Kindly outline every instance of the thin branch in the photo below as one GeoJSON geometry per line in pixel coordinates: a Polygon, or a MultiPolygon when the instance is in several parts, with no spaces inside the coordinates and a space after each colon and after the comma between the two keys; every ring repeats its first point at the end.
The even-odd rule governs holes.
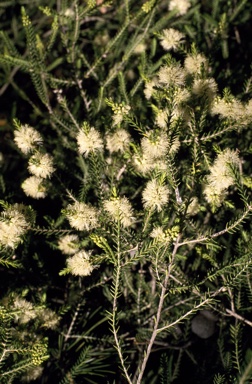
{"type": "Polygon", "coordinates": [[[159,331],[158,327],[161,319],[161,315],[165,297],[168,284],[169,281],[172,268],[174,259],[177,252],[180,236],[181,235],[179,235],[174,245],[174,248],[172,254],[171,260],[165,274],[165,278],[162,287],[159,302],[158,308],[157,312],[153,331],[146,351],[144,355],[144,357],[137,380],[136,384],[141,384],[144,372],[151,352],[156,338],[159,331]]]}
{"type": "Polygon", "coordinates": [[[241,217],[230,226],[218,232],[208,236],[204,236],[197,239],[185,241],[178,244],[178,247],[188,244],[198,243],[206,241],[208,241],[211,239],[218,237],[227,233],[239,225],[246,217],[252,210],[252,206],[249,205],[246,210],[241,217]]]}

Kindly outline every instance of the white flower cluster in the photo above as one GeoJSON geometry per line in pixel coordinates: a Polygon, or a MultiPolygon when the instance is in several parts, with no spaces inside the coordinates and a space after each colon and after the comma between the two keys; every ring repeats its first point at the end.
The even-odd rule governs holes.
{"type": "Polygon", "coordinates": [[[66,208],[64,213],[69,221],[70,225],[74,228],[81,231],[84,230],[88,231],[98,226],[98,213],[97,209],[82,202],[77,202],[77,201],[73,204],[69,204],[66,208]]]}
{"type": "Polygon", "coordinates": [[[162,131],[155,130],[151,130],[145,134],[141,141],[140,151],[134,155],[132,159],[135,169],[142,174],[146,174],[151,171],[156,170],[154,169],[164,172],[167,168],[165,158],[168,152],[171,153],[175,153],[179,147],[180,144],[178,140],[171,144],[166,133],[162,131]]]}
{"type": "Polygon", "coordinates": [[[78,132],[77,137],[77,141],[79,153],[87,157],[90,153],[94,153],[98,151],[102,151],[103,149],[103,141],[99,132],[93,127],[89,127],[87,123],[84,123],[82,129],[78,132]]]}
{"type": "Polygon", "coordinates": [[[124,116],[125,116],[129,113],[130,109],[131,109],[129,105],[119,104],[114,104],[112,108],[114,113],[113,118],[113,126],[118,125],[123,121],[124,116]]]}
{"type": "Polygon", "coordinates": [[[239,100],[232,96],[227,100],[218,96],[214,100],[213,106],[211,111],[213,115],[217,114],[222,118],[226,118],[245,123],[248,123],[252,121],[252,99],[251,99],[245,104],[244,104],[239,100]]]}
{"type": "Polygon", "coordinates": [[[64,254],[69,256],[66,261],[67,267],[68,272],[76,276],[86,276],[90,275],[94,268],[94,267],[90,261],[90,253],[79,249],[80,245],[79,243],[79,239],[77,235],[72,234],[70,235],[66,235],[59,239],[58,243],[58,247],[62,252],[64,254]]]}
{"type": "Polygon", "coordinates": [[[127,227],[131,225],[134,222],[133,211],[132,207],[129,201],[126,197],[115,197],[117,198],[112,198],[109,200],[105,200],[104,203],[104,208],[108,213],[110,216],[112,220],[117,222],[120,221],[123,227],[127,227]]]}
{"type": "Polygon", "coordinates": [[[33,305],[32,303],[28,301],[24,298],[16,296],[12,304],[14,316],[15,321],[21,324],[25,324],[34,319],[38,319],[43,327],[53,329],[58,325],[59,319],[58,315],[53,311],[51,309],[33,305]]]}
{"type": "Polygon", "coordinates": [[[58,247],[61,251],[63,254],[70,255],[75,254],[78,249],[78,245],[79,239],[77,235],[71,234],[70,235],[66,235],[61,238],[58,243],[58,247]]]}
{"type": "Polygon", "coordinates": [[[52,157],[48,154],[42,152],[41,147],[43,140],[39,132],[38,132],[33,128],[27,125],[21,125],[16,122],[16,126],[17,128],[14,132],[14,141],[20,150],[25,154],[32,154],[28,162],[28,170],[32,176],[28,178],[23,182],[21,186],[26,195],[36,199],[43,198],[46,196],[46,190],[45,179],[50,178],[54,170],[52,157]]]}
{"type": "Polygon", "coordinates": [[[170,192],[167,185],[165,185],[158,180],[157,179],[153,179],[149,181],[148,181],[146,186],[142,193],[142,197],[144,208],[144,209],[149,210],[157,210],[159,213],[167,203],[169,198],[169,194],[170,192]]]}
{"type": "Polygon", "coordinates": [[[86,276],[90,275],[94,268],[90,261],[90,254],[87,252],[82,250],[67,259],[67,267],[72,274],[78,276],[86,276]]]}
{"type": "Polygon", "coordinates": [[[130,141],[130,136],[128,132],[124,129],[117,129],[115,132],[106,136],[106,145],[110,153],[112,153],[120,151],[122,152],[126,150],[129,145],[130,141]]]}
{"type": "Polygon", "coordinates": [[[204,190],[204,194],[206,199],[209,203],[215,207],[218,207],[223,201],[227,190],[234,182],[234,178],[232,172],[231,167],[239,167],[240,161],[237,151],[227,149],[219,154],[210,168],[210,173],[207,177],[207,181],[206,186],[204,190]]]}
{"type": "Polygon", "coordinates": [[[169,1],[169,5],[168,7],[169,11],[173,11],[174,10],[176,11],[178,15],[182,16],[182,15],[186,14],[191,5],[191,4],[190,0],[171,0],[169,1]]]}
{"type": "Polygon", "coordinates": [[[29,226],[29,224],[26,219],[24,212],[23,214],[24,208],[22,205],[16,204],[9,207],[2,211],[0,217],[0,245],[6,247],[14,249],[21,241],[22,237],[27,230],[29,226]]]}
{"type": "Polygon", "coordinates": [[[162,34],[160,38],[161,40],[161,44],[164,49],[168,51],[173,49],[174,51],[177,50],[178,46],[183,42],[184,34],[172,28],[167,29],[163,30],[162,34]]]}

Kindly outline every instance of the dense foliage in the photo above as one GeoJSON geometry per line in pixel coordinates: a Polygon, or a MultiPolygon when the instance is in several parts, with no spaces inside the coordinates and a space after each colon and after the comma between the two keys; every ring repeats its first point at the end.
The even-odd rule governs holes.
{"type": "Polygon", "coordinates": [[[251,3],[246,0],[141,0],[69,0],[47,1],[0,1],[0,92],[1,166],[0,257],[1,286],[0,309],[0,383],[28,382],[69,384],[76,383],[152,384],[185,383],[249,383],[252,379],[251,309],[252,305],[251,172],[252,134],[251,40],[251,3]]]}

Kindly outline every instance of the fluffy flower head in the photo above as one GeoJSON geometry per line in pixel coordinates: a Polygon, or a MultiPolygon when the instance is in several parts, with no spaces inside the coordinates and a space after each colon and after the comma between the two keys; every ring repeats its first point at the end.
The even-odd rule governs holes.
{"type": "Polygon", "coordinates": [[[155,91],[154,87],[157,86],[157,80],[155,77],[154,79],[146,82],[145,85],[144,93],[146,98],[147,99],[149,100],[152,96],[155,91]]]}
{"type": "Polygon", "coordinates": [[[21,186],[24,191],[26,195],[36,199],[43,198],[45,198],[46,194],[46,188],[44,184],[44,179],[41,178],[36,176],[31,176],[24,181],[21,186]]]}
{"type": "Polygon", "coordinates": [[[211,102],[213,100],[216,95],[217,89],[217,85],[214,79],[212,78],[208,78],[210,79],[194,79],[194,81],[192,87],[192,93],[200,97],[206,96],[211,102]]]}
{"type": "Polygon", "coordinates": [[[153,210],[155,209],[159,212],[161,211],[163,206],[167,204],[169,195],[169,190],[167,186],[166,185],[162,185],[157,179],[151,179],[147,184],[144,190],[143,189],[142,197],[144,208],[153,210]]]}
{"type": "Polygon", "coordinates": [[[146,135],[141,141],[141,145],[143,153],[143,155],[147,157],[151,157],[152,159],[156,159],[166,155],[169,145],[168,139],[166,134],[163,132],[158,133],[153,131],[149,131],[146,135]]]}
{"type": "Polygon", "coordinates": [[[1,212],[0,221],[0,244],[7,247],[13,248],[21,241],[21,236],[25,233],[29,225],[24,215],[18,205],[14,205],[14,206],[7,208],[5,211],[1,212]]]}
{"type": "Polygon", "coordinates": [[[191,4],[189,0],[170,0],[168,9],[171,11],[175,9],[177,11],[178,15],[182,15],[186,14],[188,9],[190,8],[191,4]]]}
{"type": "Polygon", "coordinates": [[[48,154],[43,154],[39,152],[37,152],[29,159],[28,168],[29,172],[34,175],[38,177],[45,178],[50,177],[53,172],[54,172],[53,161],[52,157],[48,154]]]}
{"type": "Polygon", "coordinates": [[[243,119],[246,113],[244,105],[238,100],[234,98],[230,98],[230,100],[225,100],[224,98],[216,97],[213,104],[211,112],[213,113],[211,114],[218,114],[223,118],[229,118],[235,120],[235,121],[243,119]]]}
{"type": "Polygon", "coordinates": [[[184,66],[187,72],[191,74],[199,74],[203,65],[206,70],[208,66],[208,62],[206,58],[201,54],[196,54],[194,55],[188,55],[185,60],[184,62],[184,66]]]}
{"type": "Polygon", "coordinates": [[[24,154],[28,154],[28,153],[33,151],[37,148],[36,147],[42,144],[43,140],[40,134],[33,128],[28,125],[21,125],[18,129],[14,131],[14,141],[18,147],[24,154]]]}
{"type": "Polygon", "coordinates": [[[110,153],[121,151],[122,152],[127,148],[130,142],[130,136],[128,132],[126,130],[122,129],[118,129],[115,133],[107,135],[106,137],[106,141],[107,147],[110,153]]]}
{"type": "Polygon", "coordinates": [[[184,84],[185,80],[185,73],[184,69],[180,66],[181,65],[177,63],[168,66],[168,65],[162,66],[158,73],[159,84],[163,84],[169,86],[169,85],[180,86],[184,84]]]}
{"type": "Polygon", "coordinates": [[[79,240],[78,236],[73,234],[69,234],[71,235],[66,235],[61,238],[58,243],[58,247],[61,251],[63,254],[70,255],[74,254],[78,248],[78,244],[77,244],[79,240]]]}
{"type": "Polygon", "coordinates": [[[131,225],[132,224],[134,219],[133,216],[133,212],[132,207],[129,201],[126,197],[118,197],[114,198],[114,197],[110,200],[105,200],[104,205],[104,209],[108,212],[111,217],[113,221],[118,221],[120,220],[123,226],[123,227],[127,227],[131,225]]]}
{"type": "Polygon", "coordinates": [[[237,151],[227,149],[219,154],[210,168],[210,173],[207,177],[207,184],[204,190],[204,194],[207,201],[217,206],[223,201],[223,197],[228,187],[234,183],[234,178],[230,167],[239,167],[240,160],[237,151]]]}
{"type": "Polygon", "coordinates": [[[16,297],[13,304],[14,309],[16,310],[15,315],[15,320],[22,324],[25,324],[36,317],[36,313],[34,309],[33,304],[27,301],[27,300],[20,297],[16,297]]]}
{"type": "Polygon", "coordinates": [[[85,251],[80,251],[73,256],[67,259],[67,267],[73,275],[80,276],[86,276],[90,275],[94,268],[94,267],[90,262],[90,254],[85,251]]]}
{"type": "Polygon", "coordinates": [[[65,211],[65,214],[69,222],[72,227],[78,230],[84,230],[88,231],[98,226],[98,219],[97,212],[96,208],[90,206],[82,202],[77,202],[77,200],[74,204],[70,205],[68,205],[65,211]]]}
{"type": "Polygon", "coordinates": [[[78,132],[77,137],[77,141],[79,153],[84,155],[86,158],[91,152],[102,151],[103,149],[103,142],[100,134],[93,126],[89,129],[87,129],[87,125],[83,125],[84,128],[78,132]]]}
{"type": "Polygon", "coordinates": [[[131,109],[129,105],[119,104],[114,104],[113,109],[114,114],[113,117],[113,126],[116,125],[120,124],[123,120],[124,116],[125,116],[129,113],[130,109],[131,109]]]}
{"type": "Polygon", "coordinates": [[[161,44],[164,49],[168,51],[173,49],[175,51],[182,42],[183,37],[184,39],[184,34],[183,34],[177,30],[173,29],[174,28],[171,28],[163,30],[161,38],[161,44]]]}

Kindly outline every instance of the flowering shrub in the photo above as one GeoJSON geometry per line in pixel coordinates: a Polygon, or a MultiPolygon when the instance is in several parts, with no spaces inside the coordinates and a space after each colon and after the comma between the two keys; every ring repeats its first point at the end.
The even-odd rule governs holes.
{"type": "Polygon", "coordinates": [[[3,124],[6,148],[1,157],[2,174],[0,184],[2,195],[0,219],[0,262],[4,277],[0,309],[1,326],[0,377],[3,383],[26,381],[68,383],[127,383],[131,384],[158,383],[244,383],[252,379],[251,341],[243,336],[251,332],[250,308],[252,299],[251,278],[251,159],[251,76],[247,71],[243,89],[236,92],[228,72],[232,71],[240,82],[239,67],[230,67],[240,42],[238,21],[247,26],[246,12],[252,8],[244,1],[227,6],[222,0],[207,4],[197,0],[123,1],[45,2],[41,0],[35,6],[20,7],[21,17],[15,20],[13,7],[8,4],[8,10],[13,17],[13,31],[3,23],[0,61],[4,74],[0,91],[7,94],[18,105],[10,111],[10,119],[3,124]],[[230,63],[220,71],[228,58],[230,63]],[[17,22],[19,35],[14,30],[17,22]]]}

